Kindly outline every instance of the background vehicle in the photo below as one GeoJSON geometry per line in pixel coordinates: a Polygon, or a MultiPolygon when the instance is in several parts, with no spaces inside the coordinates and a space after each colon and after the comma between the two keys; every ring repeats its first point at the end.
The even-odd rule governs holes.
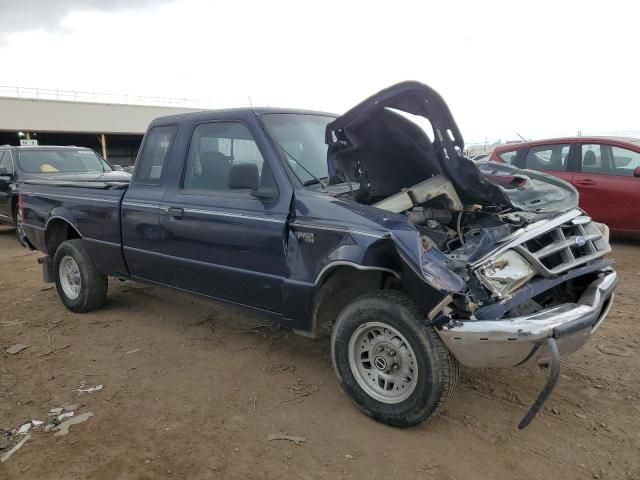
{"type": "MultiPolygon", "coordinates": [[[[45,279],[55,282],[61,301],[75,313],[100,308],[107,293],[107,276],[149,282],[247,306],[299,333],[314,336],[325,326],[332,326],[332,360],[343,389],[364,413],[396,427],[415,424],[438,412],[457,383],[458,362],[470,367],[507,367],[529,363],[550,365],[557,374],[561,354],[579,349],[607,316],[617,278],[606,255],[610,250],[605,231],[577,209],[575,190],[522,175],[529,189],[512,189],[508,178],[496,173],[502,187],[488,181],[471,161],[458,154],[464,146],[457,126],[441,96],[425,85],[409,81],[379,92],[339,117],[324,113],[277,109],[234,109],[164,117],[152,122],[144,138],[131,183],[100,181],[80,183],[31,182],[21,190],[21,215],[28,243],[46,254],[43,260],[45,279]],[[434,141],[412,121],[394,111],[399,109],[430,119],[434,141]]],[[[537,402],[524,427],[542,404],[537,402]]]]}
{"type": "Polygon", "coordinates": [[[544,171],[567,181],[576,187],[580,195],[580,205],[593,219],[607,224],[614,233],[640,235],[640,139],[616,137],[569,137],[521,143],[496,147],[488,160],[507,163],[522,168],[544,171]]]}
{"type": "Polygon", "coordinates": [[[112,166],[91,149],[79,147],[60,146],[19,147],[6,145],[0,147],[0,222],[15,226],[18,238],[22,235],[17,221],[18,209],[18,182],[23,184],[36,180],[75,182],[99,179],[125,181],[130,179],[130,174],[123,172],[116,172],[112,166]]]}
{"type": "Polygon", "coordinates": [[[486,159],[492,154],[488,153],[480,153],[482,154],[477,154],[471,157],[471,161],[472,160],[475,162],[486,159]]]}

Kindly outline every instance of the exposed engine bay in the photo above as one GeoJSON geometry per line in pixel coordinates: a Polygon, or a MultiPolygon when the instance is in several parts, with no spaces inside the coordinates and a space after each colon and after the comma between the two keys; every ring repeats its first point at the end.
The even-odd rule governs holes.
{"type": "Polygon", "coordinates": [[[469,288],[462,307],[471,312],[481,311],[481,307],[497,302],[506,305],[516,291],[528,282],[537,277],[550,288],[550,294],[533,296],[502,314],[521,315],[577,298],[582,292],[580,282],[586,285],[591,278],[587,275],[564,275],[567,284],[562,286],[551,279],[574,268],[600,258],[609,252],[606,227],[592,222],[577,209],[561,214],[556,212],[500,211],[478,205],[463,205],[452,183],[442,176],[437,176],[374,204],[378,208],[405,215],[418,231],[424,248],[437,248],[445,255],[447,266],[460,275],[469,288]],[[546,230],[543,234],[525,235],[534,230],[546,230]],[[513,248],[503,248],[504,244],[513,248]]]}

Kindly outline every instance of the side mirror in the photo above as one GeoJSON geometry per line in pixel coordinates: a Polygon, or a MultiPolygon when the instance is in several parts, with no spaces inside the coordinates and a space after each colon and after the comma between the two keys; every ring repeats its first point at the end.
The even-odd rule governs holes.
{"type": "Polygon", "coordinates": [[[7,168],[5,167],[0,167],[0,177],[6,177],[10,176],[10,174],[7,168]]]}
{"type": "Polygon", "coordinates": [[[639,166],[634,169],[634,177],[640,177],[640,166],[639,166]]]}
{"type": "Polygon", "coordinates": [[[259,173],[257,165],[253,163],[240,163],[232,165],[229,171],[228,179],[229,189],[241,189],[258,190],[259,186],[259,173]]]}

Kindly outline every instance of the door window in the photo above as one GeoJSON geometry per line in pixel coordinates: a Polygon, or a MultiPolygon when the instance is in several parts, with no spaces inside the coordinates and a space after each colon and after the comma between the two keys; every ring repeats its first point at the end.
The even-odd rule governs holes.
{"type": "Polygon", "coordinates": [[[155,185],[159,184],[161,176],[177,130],[177,126],[159,126],[151,129],[144,145],[139,163],[136,169],[135,178],[136,183],[155,185]]]}
{"type": "Polygon", "coordinates": [[[570,149],[570,144],[552,144],[550,145],[543,145],[532,147],[528,151],[525,162],[525,168],[536,170],[545,170],[566,171],[568,167],[568,160],[570,149]]]}
{"type": "Polygon", "coordinates": [[[506,163],[512,165],[513,165],[516,159],[518,152],[518,150],[511,150],[513,151],[508,151],[500,153],[497,156],[506,163]]]}
{"type": "Polygon", "coordinates": [[[621,147],[611,146],[612,170],[611,174],[623,176],[633,176],[636,168],[640,166],[640,153],[621,147]]]}
{"type": "Polygon", "coordinates": [[[598,144],[581,144],[581,171],[584,173],[592,173],[607,174],[611,173],[609,162],[606,153],[606,146],[598,144]]]}
{"type": "Polygon", "coordinates": [[[183,193],[250,194],[249,189],[235,188],[229,182],[231,169],[238,165],[246,165],[243,175],[252,175],[257,174],[259,188],[275,188],[275,182],[269,168],[249,130],[244,124],[236,122],[212,122],[198,125],[194,130],[190,144],[183,183],[183,193]]]}

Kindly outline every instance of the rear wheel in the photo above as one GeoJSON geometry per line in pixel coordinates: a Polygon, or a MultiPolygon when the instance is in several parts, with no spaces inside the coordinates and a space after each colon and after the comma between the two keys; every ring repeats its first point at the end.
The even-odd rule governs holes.
{"type": "Polygon", "coordinates": [[[18,207],[16,204],[13,209],[13,222],[16,235],[18,240],[21,245],[26,246],[25,242],[23,241],[24,235],[24,231],[22,223],[22,219],[19,216],[18,211],[18,207]]]}
{"type": "Polygon", "coordinates": [[[64,305],[72,311],[80,313],[91,311],[97,309],[102,306],[106,297],[108,286],[107,276],[98,271],[85,248],[82,239],[75,239],[63,242],[56,251],[54,258],[55,281],[58,294],[64,305]]]}
{"type": "Polygon", "coordinates": [[[438,413],[457,384],[459,371],[457,363],[442,342],[433,327],[425,324],[410,298],[401,292],[393,291],[381,291],[367,294],[357,299],[343,310],[336,321],[332,336],[332,360],[343,389],[363,412],[374,419],[390,425],[403,427],[417,424],[438,413]]]}

